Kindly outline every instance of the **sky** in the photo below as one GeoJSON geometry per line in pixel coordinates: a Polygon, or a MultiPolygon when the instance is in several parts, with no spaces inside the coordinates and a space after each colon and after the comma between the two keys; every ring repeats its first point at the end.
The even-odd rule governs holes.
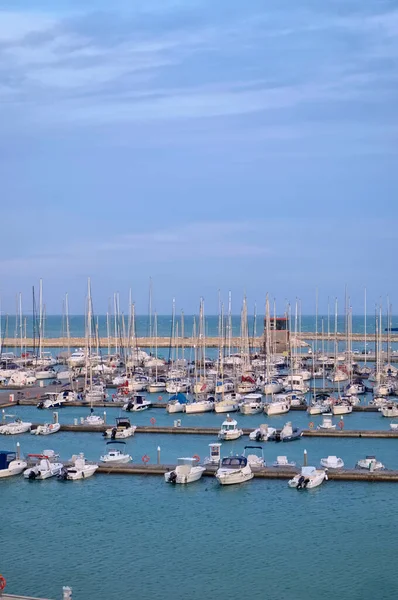
{"type": "Polygon", "coordinates": [[[117,290],[126,304],[130,287],[139,313],[147,311],[149,278],[153,280],[153,305],[159,313],[170,313],[173,297],[186,314],[198,311],[199,298],[204,296],[207,313],[218,311],[218,289],[225,303],[230,289],[237,313],[244,293],[250,306],[263,305],[266,292],[277,299],[279,308],[299,297],[304,313],[313,313],[317,288],[321,312],[326,310],[327,298],[343,297],[347,285],[355,314],[362,312],[365,287],[370,307],[382,296],[397,304],[398,144],[398,2],[379,0],[276,0],[243,2],[239,0],[128,0],[72,2],[36,0],[0,1],[0,149],[1,221],[0,286],[2,312],[15,310],[15,295],[21,292],[27,312],[31,305],[32,289],[43,278],[47,313],[60,314],[64,295],[68,291],[71,312],[83,313],[88,275],[91,279],[97,312],[106,312],[109,297],[117,290]]]}

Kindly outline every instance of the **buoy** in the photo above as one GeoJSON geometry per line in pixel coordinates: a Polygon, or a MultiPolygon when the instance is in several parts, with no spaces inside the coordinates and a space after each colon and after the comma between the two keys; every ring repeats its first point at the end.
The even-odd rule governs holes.
{"type": "Polygon", "coordinates": [[[153,426],[154,424],[155,426],[156,420],[153,416],[150,420],[150,422],[153,426]]]}
{"type": "Polygon", "coordinates": [[[159,401],[163,401],[161,400],[163,399],[161,395],[159,395],[158,398],[159,401]]]}
{"type": "Polygon", "coordinates": [[[198,462],[200,462],[200,457],[196,454],[192,457],[198,462]]]}
{"type": "Polygon", "coordinates": [[[0,577],[0,591],[3,591],[5,589],[6,585],[6,580],[1,574],[0,577]]]}
{"type": "Polygon", "coordinates": [[[309,428],[312,429],[314,428],[314,423],[312,422],[309,423],[309,428]]]}
{"type": "Polygon", "coordinates": [[[150,458],[148,455],[143,455],[142,458],[143,463],[145,463],[145,464],[149,462],[150,458]]]}

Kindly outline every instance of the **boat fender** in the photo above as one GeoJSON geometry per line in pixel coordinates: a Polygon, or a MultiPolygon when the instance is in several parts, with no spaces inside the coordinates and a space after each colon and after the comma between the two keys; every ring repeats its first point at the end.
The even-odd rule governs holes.
{"type": "Polygon", "coordinates": [[[312,422],[309,423],[309,428],[312,429],[314,428],[314,423],[312,422]]]}

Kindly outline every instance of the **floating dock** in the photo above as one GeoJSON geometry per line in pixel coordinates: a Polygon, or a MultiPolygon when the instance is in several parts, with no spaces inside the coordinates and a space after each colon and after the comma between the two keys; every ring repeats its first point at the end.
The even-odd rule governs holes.
{"type": "MultiPolygon", "coordinates": [[[[354,469],[342,469],[340,470],[328,470],[328,479],[335,481],[351,481],[374,482],[398,482],[398,471],[393,470],[373,471],[354,469]]],[[[176,465],[154,465],[126,464],[124,465],[105,466],[103,465],[99,466],[97,473],[102,474],[146,475],[161,475],[174,469],[176,465]]],[[[253,469],[254,478],[265,479],[290,479],[300,472],[300,468],[270,467],[266,467],[258,469],[253,469]]],[[[210,477],[214,476],[217,466],[206,466],[203,476],[210,477]]]]}

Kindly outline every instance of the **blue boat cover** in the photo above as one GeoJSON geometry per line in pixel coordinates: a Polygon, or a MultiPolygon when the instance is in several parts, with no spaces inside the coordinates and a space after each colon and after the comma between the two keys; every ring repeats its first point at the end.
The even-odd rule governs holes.
{"type": "Polygon", "coordinates": [[[181,393],[174,394],[171,398],[170,396],[169,401],[177,401],[181,404],[183,404],[187,403],[187,399],[184,393],[179,392],[181,393]]]}
{"type": "Polygon", "coordinates": [[[11,461],[15,460],[16,456],[16,453],[11,451],[0,451],[0,470],[7,469],[9,464],[11,461]]]}

